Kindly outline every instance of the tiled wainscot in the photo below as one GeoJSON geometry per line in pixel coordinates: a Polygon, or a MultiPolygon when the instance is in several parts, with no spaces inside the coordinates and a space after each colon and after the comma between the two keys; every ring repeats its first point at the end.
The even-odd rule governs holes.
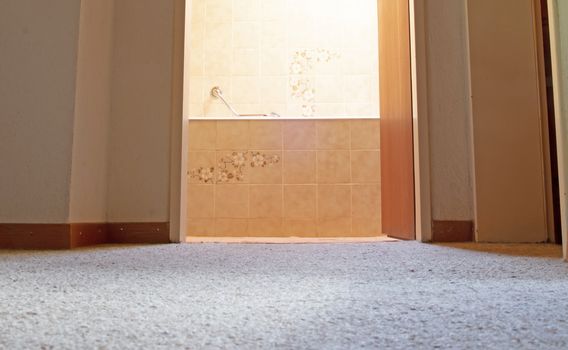
{"type": "Polygon", "coordinates": [[[188,219],[187,234],[191,236],[274,236],[323,237],[346,236],[376,236],[381,234],[380,201],[380,182],[379,119],[341,119],[332,120],[189,120],[188,219]]]}

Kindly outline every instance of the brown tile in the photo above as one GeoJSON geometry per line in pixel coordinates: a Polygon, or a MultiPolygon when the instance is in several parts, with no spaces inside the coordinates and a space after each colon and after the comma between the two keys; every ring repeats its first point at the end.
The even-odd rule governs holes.
{"type": "Polygon", "coordinates": [[[251,153],[246,150],[229,150],[225,151],[218,151],[216,154],[216,184],[246,184],[251,180],[249,175],[251,170],[250,164],[251,160],[251,153]]]}
{"type": "Polygon", "coordinates": [[[351,218],[337,218],[335,219],[322,219],[318,220],[318,237],[347,237],[351,236],[351,218]]]}
{"type": "Polygon", "coordinates": [[[213,218],[215,214],[214,210],[215,206],[214,198],[214,189],[215,185],[199,185],[192,184],[188,185],[187,210],[187,214],[189,218],[213,218]]]}
{"type": "Polygon", "coordinates": [[[314,120],[286,120],[283,125],[283,143],[284,149],[290,150],[293,149],[308,150],[315,149],[316,137],[316,126],[314,120]]]}
{"type": "Polygon", "coordinates": [[[381,199],[380,184],[359,184],[357,185],[353,185],[352,190],[352,216],[355,218],[380,218],[381,212],[381,199]]]}
{"type": "Polygon", "coordinates": [[[355,183],[380,183],[380,151],[351,151],[351,163],[352,181],[355,183]]]}
{"type": "Polygon", "coordinates": [[[216,145],[218,150],[249,149],[249,123],[245,120],[238,121],[217,121],[217,138],[216,145]]]}
{"type": "Polygon", "coordinates": [[[351,120],[351,149],[380,149],[380,120],[371,119],[371,120],[360,119],[358,120],[351,120]]]}
{"type": "Polygon", "coordinates": [[[278,237],[282,236],[282,218],[261,218],[259,219],[249,219],[248,228],[248,236],[255,237],[278,237]]]}
{"type": "Polygon", "coordinates": [[[315,183],[316,179],[316,151],[285,151],[283,159],[283,182],[286,184],[308,184],[315,183]]]}
{"type": "Polygon", "coordinates": [[[284,200],[283,209],[285,218],[298,219],[308,219],[315,218],[316,214],[316,185],[284,185],[284,200]]]}
{"type": "Polygon", "coordinates": [[[194,121],[189,121],[188,131],[189,135],[188,138],[189,150],[216,150],[216,121],[194,121]]]}
{"type": "Polygon", "coordinates": [[[249,146],[251,149],[268,150],[279,150],[283,148],[282,135],[282,122],[275,120],[263,121],[257,120],[249,121],[249,135],[250,139],[249,146]]]}
{"type": "Polygon", "coordinates": [[[201,219],[203,218],[189,218],[187,225],[187,236],[216,236],[215,225],[215,219],[211,218],[201,219]]]}
{"type": "Polygon", "coordinates": [[[239,236],[243,237],[248,234],[248,219],[236,219],[218,218],[215,222],[215,228],[216,236],[239,237],[239,236]]]}
{"type": "Polygon", "coordinates": [[[317,207],[318,215],[317,213],[318,219],[343,218],[351,218],[351,185],[318,185],[318,209],[317,207]]]}
{"type": "Polygon", "coordinates": [[[375,237],[381,235],[381,222],[380,218],[352,218],[352,236],[357,237],[375,237]]]}
{"type": "Polygon", "coordinates": [[[249,185],[236,185],[228,184],[226,185],[216,185],[215,194],[215,217],[220,218],[248,218],[249,212],[249,185]]]}
{"type": "Polygon", "coordinates": [[[283,227],[282,229],[283,235],[290,237],[317,237],[317,224],[315,219],[286,219],[286,217],[283,221],[283,227]]]}
{"type": "Polygon", "coordinates": [[[193,183],[212,184],[215,182],[215,178],[216,156],[215,152],[209,151],[190,151],[188,154],[189,183],[193,183]]]}
{"type": "Polygon", "coordinates": [[[348,120],[321,120],[317,122],[317,149],[350,149],[350,125],[348,120]]]}
{"type": "Polygon", "coordinates": [[[317,183],[349,183],[351,178],[350,169],[350,151],[336,151],[318,151],[317,156],[317,183]]]}
{"type": "Polygon", "coordinates": [[[283,189],[282,185],[250,185],[250,218],[282,218],[282,211],[283,189]]]}
{"type": "Polygon", "coordinates": [[[254,184],[282,184],[282,151],[249,151],[249,160],[247,166],[250,168],[247,170],[249,178],[249,183],[254,184]]]}

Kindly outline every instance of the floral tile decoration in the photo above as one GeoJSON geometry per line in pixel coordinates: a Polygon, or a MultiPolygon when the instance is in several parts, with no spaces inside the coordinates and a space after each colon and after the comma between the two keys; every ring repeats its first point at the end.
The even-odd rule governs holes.
{"type": "Polygon", "coordinates": [[[290,79],[289,83],[291,88],[291,96],[302,101],[302,115],[305,117],[310,117],[314,115],[316,111],[315,106],[315,100],[316,90],[311,80],[305,76],[313,70],[315,64],[320,63],[327,63],[334,59],[340,59],[340,54],[329,49],[304,49],[295,52],[290,65],[290,79]]]}
{"type": "Polygon", "coordinates": [[[244,181],[244,171],[246,167],[255,168],[262,168],[271,166],[280,162],[280,157],[276,155],[269,156],[260,152],[244,151],[246,152],[234,152],[221,158],[218,163],[217,167],[201,167],[190,170],[189,174],[191,178],[195,179],[204,184],[227,183],[231,181],[235,181],[240,182],[244,181]]]}

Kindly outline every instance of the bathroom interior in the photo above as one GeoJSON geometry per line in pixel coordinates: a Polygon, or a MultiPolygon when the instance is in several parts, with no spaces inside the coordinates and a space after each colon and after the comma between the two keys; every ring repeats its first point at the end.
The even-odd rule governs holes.
{"type": "Polygon", "coordinates": [[[186,21],[186,38],[189,54],[186,60],[185,79],[188,84],[184,117],[188,120],[187,237],[293,237],[320,238],[381,236],[381,202],[378,37],[377,0],[193,0],[186,21]]]}

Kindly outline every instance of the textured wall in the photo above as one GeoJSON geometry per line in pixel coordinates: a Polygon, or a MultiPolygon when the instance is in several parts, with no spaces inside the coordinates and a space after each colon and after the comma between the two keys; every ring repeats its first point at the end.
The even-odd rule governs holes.
{"type": "Polygon", "coordinates": [[[132,221],[136,222],[155,221],[169,221],[170,153],[170,129],[172,105],[172,65],[173,43],[173,0],[156,1],[152,0],[120,0],[115,5],[113,73],[112,80],[112,110],[110,128],[108,194],[108,220],[112,222],[132,221]]]}
{"type": "Polygon", "coordinates": [[[193,0],[190,37],[191,50],[188,65],[191,79],[189,95],[191,116],[231,116],[226,107],[209,95],[210,88],[217,85],[222,88],[226,97],[232,102],[239,113],[268,113],[272,111],[289,116],[378,116],[378,77],[377,38],[378,32],[376,0],[309,0],[193,0]]]}
{"type": "Polygon", "coordinates": [[[471,126],[467,38],[467,26],[465,6],[466,0],[440,0],[436,1],[425,1],[426,30],[428,70],[428,111],[430,138],[432,213],[434,220],[473,220],[474,216],[471,137],[471,126]]]}
{"type": "Polygon", "coordinates": [[[376,236],[380,234],[380,177],[379,120],[346,120],[226,121],[190,121],[189,136],[188,235],[197,236],[351,236],[376,236]]]}
{"type": "Polygon", "coordinates": [[[82,0],[80,17],[81,21],[80,27],[76,93],[75,100],[75,116],[74,127],[69,222],[106,222],[107,167],[108,137],[109,131],[108,127],[111,107],[111,76],[113,0],[82,0]]]}
{"type": "Polygon", "coordinates": [[[0,2],[0,137],[2,144],[0,151],[0,223],[57,223],[66,222],[68,218],[72,147],[77,48],[78,44],[80,1],[72,0],[38,1],[30,0],[5,0],[0,2]]]}

